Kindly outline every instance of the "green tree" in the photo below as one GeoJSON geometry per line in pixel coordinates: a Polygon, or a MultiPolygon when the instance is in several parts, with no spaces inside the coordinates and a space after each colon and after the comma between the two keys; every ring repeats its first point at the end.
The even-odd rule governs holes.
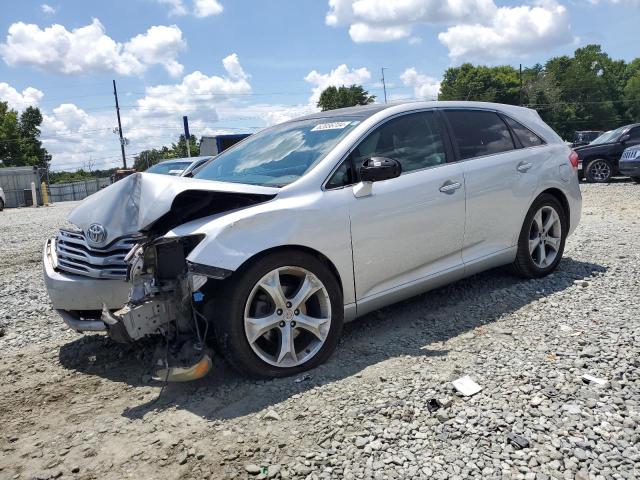
{"type": "MultiPolygon", "coordinates": [[[[170,149],[171,153],[171,158],[183,158],[189,156],[187,152],[187,145],[184,134],[180,134],[179,138],[177,143],[173,143],[170,149]]],[[[189,141],[190,147],[190,154],[192,157],[199,156],[200,148],[198,141],[194,135],[190,135],[189,141]]]]}
{"type": "Polygon", "coordinates": [[[167,158],[171,158],[169,149],[165,146],[160,149],[145,150],[136,155],[134,159],[134,164],[133,168],[138,171],[143,171],[152,166],[156,164],[162,160],[167,158]]]}
{"type": "Polygon", "coordinates": [[[342,86],[337,88],[331,85],[321,92],[317,105],[323,111],[360,105],[365,105],[373,103],[375,99],[375,95],[371,95],[360,85],[352,85],[348,87],[342,86]]]}
{"type": "MultiPolygon", "coordinates": [[[[188,157],[185,138],[184,134],[181,134],[177,142],[172,143],[171,147],[164,146],[159,149],[144,150],[134,157],[134,169],[138,171],[143,171],[165,159],[180,158],[188,157]]],[[[191,134],[190,139],[190,151],[191,157],[199,156],[200,150],[200,146],[195,136],[191,134]]]]}
{"type": "Polygon", "coordinates": [[[10,109],[7,102],[0,102],[0,158],[5,166],[34,166],[48,168],[51,157],[43,147],[39,138],[40,134],[40,128],[43,118],[40,110],[36,107],[28,107],[19,116],[17,111],[10,109]]]}
{"type": "Polygon", "coordinates": [[[0,102],[0,160],[2,160],[4,166],[17,166],[21,165],[20,144],[19,140],[20,136],[20,129],[17,111],[9,109],[7,102],[0,102]]]}
{"type": "Polygon", "coordinates": [[[20,116],[20,146],[22,158],[22,163],[25,165],[35,166],[43,168],[48,168],[48,164],[49,156],[47,150],[42,147],[42,143],[39,138],[40,134],[40,126],[43,120],[42,114],[38,108],[29,106],[25,109],[20,116]]]}
{"type": "Polygon", "coordinates": [[[515,104],[519,104],[520,87],[519,74],[517,70],[510,66],[498,66],[494,67],[482,66],[475,66],[469,63],[465,63],[459,67],[452,67],[446,70],[442,82],[439,100],[469,100],[515,104]]]}

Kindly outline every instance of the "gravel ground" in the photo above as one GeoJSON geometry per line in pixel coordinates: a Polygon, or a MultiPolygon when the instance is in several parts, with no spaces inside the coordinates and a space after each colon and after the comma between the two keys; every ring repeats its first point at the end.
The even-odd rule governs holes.
{"type": "Polygon", "coordinates": [[[568,241],[564,259],[555,274],[537,281],[522,281],[501,270],[487,272],[377,312],[347,326],[344,337],[330,361],[296,382],[293,378],[255,382],[239,376],[216,358],[212,374],[194,383],[163,386],[148,379],[148,351],[117,345],[100,335],[81,336],[64,329],[49,306],[41,277],[40,254],[43,240],[62,222],[71,204],[37,209],[6,210],[0,214],[0,401],[0,478],[336,478],[345,479],[470,478],[581,479],[638,478],[640,474],[640,318],[637,313],[640,296],[640,186],[624,183],[583,186],[584,209],[581,227],[568,241]],[[484,388],[479,394],[465,398],[453,394],[451,381],[467,373],[484,388]],[[505,441],[512,432],[527,438],[529,446],[519,450],[505,441]],[[580,378],[585,372],[608,381],[605,386],[584,383],[580,378]],[[426,407],[430,398],[440,399],[444,406],[431,414],[426,407]]]}

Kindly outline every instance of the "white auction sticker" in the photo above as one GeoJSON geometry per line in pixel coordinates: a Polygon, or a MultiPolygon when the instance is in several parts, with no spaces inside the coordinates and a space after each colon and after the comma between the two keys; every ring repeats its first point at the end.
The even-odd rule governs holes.
{"type": "Polygon", "coordinates": [[[327,123],[319,124],[315,126],[310,130],[312,131],[318,131],[327,130],[342,129],[349,125],[352,122],[330,122],[332,123],[327,123]]]}

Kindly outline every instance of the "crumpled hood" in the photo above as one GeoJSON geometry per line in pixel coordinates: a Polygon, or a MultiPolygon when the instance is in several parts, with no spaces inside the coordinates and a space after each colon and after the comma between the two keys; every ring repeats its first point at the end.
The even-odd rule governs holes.
{"type": "Polygon", "coordinates": [[[93,224],[101,224],[107,234],[100,245],[107,245],[117,238],[144,230],[172,210],[175,198],[186,192],[194,193],[193,197],[206,197],[209,192],[217,192],[226,197],[236,196],[246,198],[252,196],[268,199],[276,195],[280,191],[276,188],[205,180],[148,173],[135,173],[86,198],[69,215],[68,220],[86,233],[89,226],[93,224]]]}

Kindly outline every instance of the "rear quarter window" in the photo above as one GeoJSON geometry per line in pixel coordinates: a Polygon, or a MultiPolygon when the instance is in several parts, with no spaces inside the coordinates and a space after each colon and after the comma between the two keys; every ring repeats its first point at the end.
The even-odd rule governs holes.
{"type": "Polygon", "coordinates": [[[516,121],[510,118],[505,116],[504,118],[506,122],[512,130],[524,148],[532,147],[542,145],[545,143],[539,136],[523,125],[516,121]]]}
{"type": "Polygon", "coordinates": [[[450,124],[455,141],[458,147],[461,159],[466,159],[514,150],[515,146],[511,134],[504,121],[494,112],[475,110],[444,110],[445,114],[450,124]]]}

